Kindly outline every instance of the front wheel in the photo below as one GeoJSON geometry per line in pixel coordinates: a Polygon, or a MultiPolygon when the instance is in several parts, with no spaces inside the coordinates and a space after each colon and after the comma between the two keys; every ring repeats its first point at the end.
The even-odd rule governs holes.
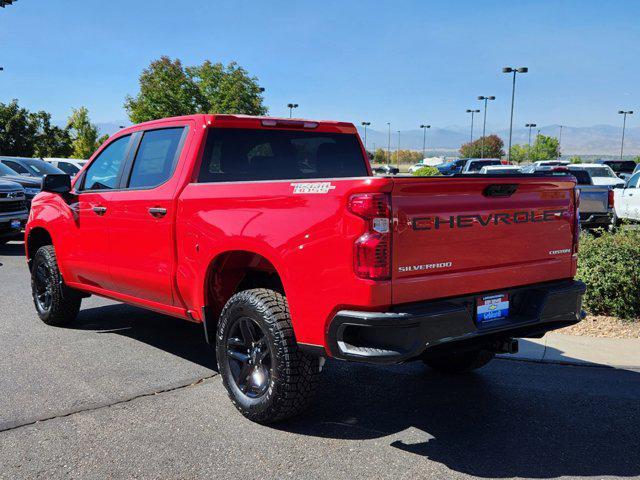
{"type": "Polygon", "coordinates": [[[298,348],[291,323],[286,297],[277,292],[265,289],[252,289],[240,292],[232,296],[224,307],[217,329],[216,348],[219,370],[225,387],[235,407],[247,418],[258,423],[272,423],[297,415],[307,406],[315,390],[319,369],[319,360],[304,353],[298,348]]]}
{"type": "Polygon", "coordinates": [[[60,326],[68,324],[77,317],[81,303],[81,296],[75,291],[65,286],[58,267],[54,248],[49,244],[38,249],[33,259],[31,275],[32,296],[38,315],[43,322],[49,325],[60,326]]]}
{"type": "Polygon", "coordinates": [[[482,367],[491,361],[495,357],[492,352],[485,350],[473,350],[464,352],[457,352],[430,358],[424,358],[424,363],[434,370],[444,373],[451,374],[456,374],[469,372],[482,367]]]}

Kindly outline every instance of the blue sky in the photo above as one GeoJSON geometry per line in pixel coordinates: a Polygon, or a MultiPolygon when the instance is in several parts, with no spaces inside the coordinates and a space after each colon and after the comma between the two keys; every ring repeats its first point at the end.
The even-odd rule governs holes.
{"type": "Polygon", "coordinates": [[[480,108],[477,95],[495,95],[499,98],[490,105],[488,123],[500,128],[509,124],[510,79],[500,71],[504,65],[527,66],[531,72],[518,78],[515,123],[562,124],[577,126],[619,123],[618,108],[640,110],[640,2],[575,0],[499,1],[287,1],[135,0],[20,0],[0,12],[0,82],[0,102],[16,98],[28,108],[49,110],[57,121],[64,120],[72,107],[87,105],[94,122],[126,122],[122,106],[125,94],[136,94],[138,73],[152,60],[162,55],[181,58],[188,65],[208,60],[228,62],[235,60],[257,76],[266,90],[265,99],[272,115],[287,115],[286,102],[299,102],[299,116],[372,122],[372,128],[384,130],[389,120],[395,129],[412,129],[424,121],[440,127],[468,124],[467,107],[480,108]]]}

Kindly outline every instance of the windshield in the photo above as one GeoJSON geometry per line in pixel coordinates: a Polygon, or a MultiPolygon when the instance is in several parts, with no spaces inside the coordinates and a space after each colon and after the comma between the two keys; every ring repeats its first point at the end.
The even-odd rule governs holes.
{"type": "Polygon", "coordinates": [[[65,173],[59,169],[53,166],[46,162],[39,160],[26,160],[22,163],[29,171],[33,176],[41,177],[47,174],[56,174],[65,173]]]}
{"type": "Polygon", "coordinates": [[[501,161],[499,160],[496,160],[492,161],[474,161],[470,162],[468,169],[469,172],[478,172],[480,171],[482,167],[494,165],[501,165],[501,161]]]}
{"type": "Polygon", "coordinates": [[[636,163],[633,161],[608,161],[604,163],[609,166],[614,172],[619,173],[632,173],[636,167],[636,163]]]}
{"type": "Polygon", "coordinates": [[[586,170],[592,178],[594,177],[598,177],[617,178],[614,172],[607,166],[603,166],[599,167],[582,167],[582,169],[586,170]]]}
{"type": "Polygon", "coordinates": [[[17,175],[17,173],[2,163],[0,163],[0,176],[12,175],[13,176],[17,175]]]}

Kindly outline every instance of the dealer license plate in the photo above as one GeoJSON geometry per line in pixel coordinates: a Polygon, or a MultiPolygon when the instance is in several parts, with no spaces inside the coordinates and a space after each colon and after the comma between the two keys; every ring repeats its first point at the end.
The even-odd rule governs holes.
{"type": "Polygon", "coordinates": [[[483,324],[492,321],[508,317],[509,313],[509,299],[508,294],[495,294],[478,298],[476,312],[476,320],[478,324],[483,324]]]}
{"type": "Polygon", "coordinates": [[[17,219],[12,219],[10,222],[10,228],[18,230],[21,229],[21,220],[17,219]]]}

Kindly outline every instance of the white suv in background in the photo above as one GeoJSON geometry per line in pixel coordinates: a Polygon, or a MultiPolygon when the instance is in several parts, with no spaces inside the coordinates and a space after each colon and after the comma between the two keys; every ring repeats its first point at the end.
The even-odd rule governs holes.
{"type": "Polygon", "coordinates": [[[73,177],[77,174],[87,161],[83,159],[74,159],[52,158],[43,158],[43,160],[51,164],[69,175],[73,177]]]}

